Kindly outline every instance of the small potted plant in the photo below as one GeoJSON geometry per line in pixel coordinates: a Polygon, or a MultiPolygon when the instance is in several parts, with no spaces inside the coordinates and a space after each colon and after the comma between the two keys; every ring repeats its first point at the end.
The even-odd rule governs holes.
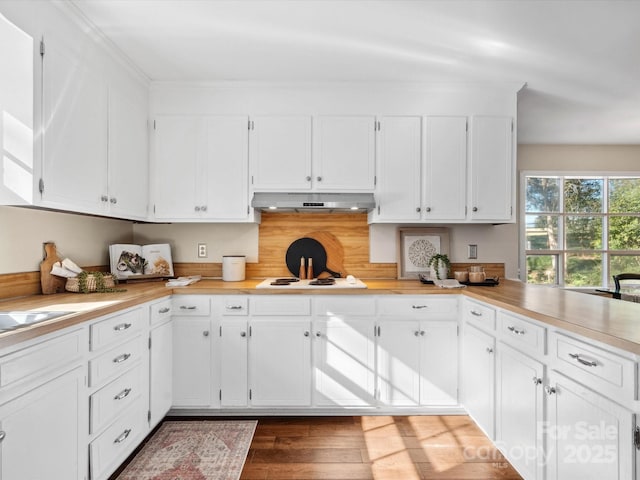
{"type": "Polygon", "coordinates": [[[435,273],[438,280],[442,280],[448,278],[448,273],[450,266],[450,261],[447,254],[438,254],[433,255],[430,259],[428,264],[432,269],[435,273]]]}

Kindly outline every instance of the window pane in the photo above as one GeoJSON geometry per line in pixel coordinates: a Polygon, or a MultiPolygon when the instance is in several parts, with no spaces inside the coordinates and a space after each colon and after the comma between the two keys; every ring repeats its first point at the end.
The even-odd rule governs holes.
{"type": "Polygon", "coordinates": [[[602,255],[593,253],[578,254],[578,253],[566,254],[566,263],[565,286],[574,287],[600,286],[602,283],[602,255]]]}
{"type": "Polygon", "coordinates": [[[554,177],[527,177],[526,194],[526,212],[559,212],[560,204],[560,178],[554,177]]]}
{"type": "Polygon", "coordinates": [[[526,215],[526,230],[527,250],[554,250],[559,249],[558,240],[558,217],[547,215],[526,215]]]}
{"type": "Polygon", "coordinates": [[[602,203],[603,179],[565,179],[564,188],[564,192],[565,212],[582,213],[589,213],[602,212],[602,203]]]}
{"type": "MultiPolygon", "coordinates": [[[[610,263],[609,272],[611,276],[620,274],[621,273],[640,273],[640,255],[611,255],[611,259],[610,263]]],[[[613,279],[611,279],[611,283],[613,283],[613,279]]]]}
{"type": "Polygon", "coordinates": [[[617,216],[613,217],[609,217],[609,249],[614,250],[627,250],[640,249],[640,217],[624,216],[617,216]]]}
{"type": "Polygon", "coordinates": [[[527,263],[527,283],[538,284],[556,284],[557,280],[557,256],[553,255],[527,255],[526,261],[527,263]]]}
{"type": "Polygon", "coordinates": [[[568,217],[566,219],[565,231],[566,243],[566,249],[598,249],[602,248],[602,231],[603,217],[568,217]]]}
{"type": "Polygon", "coordinates": [[[625,213],[640,212],[640,178],[623,178],[619,179],[609,179],[609,213],[625,213]]]}

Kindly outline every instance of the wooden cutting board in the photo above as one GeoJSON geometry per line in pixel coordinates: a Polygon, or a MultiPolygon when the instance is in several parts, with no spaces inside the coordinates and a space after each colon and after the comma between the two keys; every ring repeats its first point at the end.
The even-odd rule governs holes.
{"type": "Polygon", "coordinates": [[[62,260],[58,255],[57,252],[55,243],[44,243],[44,258],[40,265],[40,271],[42,294],[49,294],[65,292],[66,278],[51,275],[51,271],[53,264],[62,260]]]}
{"type": "Polygon", "coordinates": [[[313,238],[322,244],[327,254],[327,261],[326,263],[327,269],[340,273],[341,277],[345,277],[347,274],[344,267],[344,250],[342,245],[338,238],[330,232],[322,231],[315,231],[305,235],[305,237],[313,238]]]}

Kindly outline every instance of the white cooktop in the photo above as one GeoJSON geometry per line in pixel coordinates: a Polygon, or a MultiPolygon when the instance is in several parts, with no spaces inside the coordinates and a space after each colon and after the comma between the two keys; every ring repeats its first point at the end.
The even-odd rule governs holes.
{"type": "Polygon", "coordinates": [[[346,278],[336,278],[335,284],[331,285],[312,285],[308,284],[313,280],[301,280],[297,282],[293,282],[288,285],[271,285],[271,282],[275,281],[276,277],[272,278],[267,278],[256,286],[256,288],[278,289],[282,290],[289,289],[323,289],[327,290],[340,289],[364,289],[368,286],[359,279],[355,279],[351,282],[348,282],[346,278]]]}

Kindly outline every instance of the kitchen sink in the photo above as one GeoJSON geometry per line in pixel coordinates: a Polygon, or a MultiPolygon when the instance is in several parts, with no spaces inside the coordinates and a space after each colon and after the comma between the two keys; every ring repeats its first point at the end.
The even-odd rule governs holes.
{"type": "Polygon", "coordinates": [[[3,332],[25,327],[72,313],[71,311],[0,311],[0,333],[3,332]]]}

